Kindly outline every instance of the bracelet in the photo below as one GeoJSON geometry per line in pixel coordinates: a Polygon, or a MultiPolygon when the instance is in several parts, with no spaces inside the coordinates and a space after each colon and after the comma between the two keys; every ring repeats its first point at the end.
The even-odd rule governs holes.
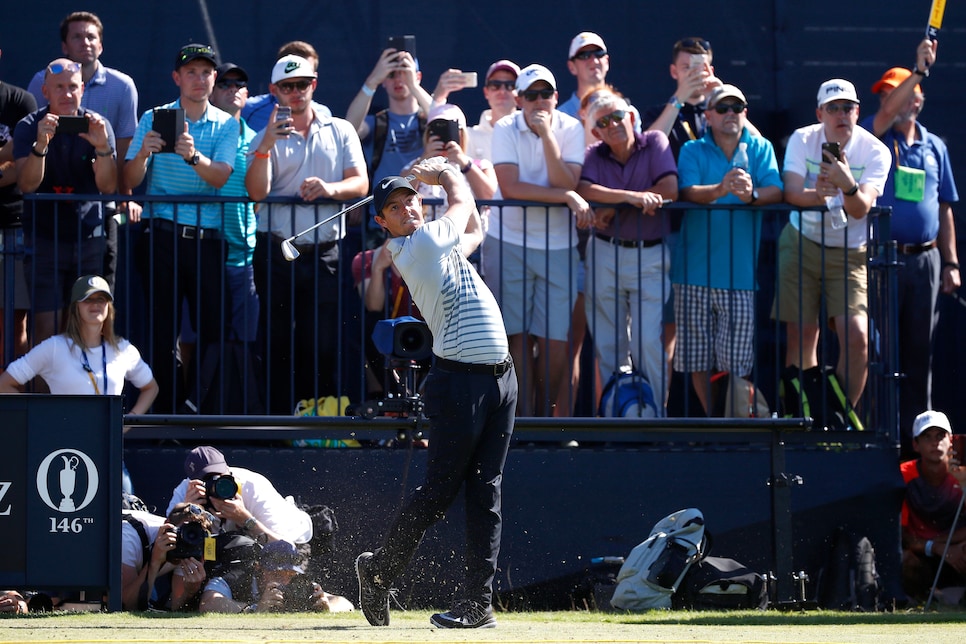
{"type": "Polygon", "coordinates": [[[466,165],[461,168],[461,172],[464,174],[468,173],[472,168],[473,166],[473,162],[471,158],[470,162],[469,160],[466,165]]]}
{"type": "Polygon", "coordinates": [[[42,158],[47,156],[49,149],[44,149],[46,150],[42,153],[38,152],[36,148],[36,143],[34,143],[31,148],[31,154],[38,157],[42,158]]]}
{"type": "Polygon", "coordinates": [[[95,155],[102,158],[111,157],[114,155],[115,151],[114,147],[110,147],[106,153],[102,153],[95,149],[95,155]]]}
{"type": "Polygon", "coordinates": [[[942,267],[943,269],[948,267],[952,268],[956,270],[960,270],[960,266],[959,263],[950,261],[946,261],[942,263],[942,267]]]}
{"type": "Polygon", "coordinates": [[[678,110],[682,109],[684,106],[684,102],[680,101],[675,94],[668,100],[668,104],[678,110]]]}
{"type": "Polygon", "coordinates": [[[270,153],[263,153],[256,150],[254,153],[254,157],[258,159],[266,159],[264,160],[270,159],[271,155],[270,153]]]}
{"type": "Polygon", "coordinates": [[[361,88],[362,93],[369,97],[375,96],[374,95],[376,91],[377,90],[369,88],[366,84],[363,84],[361,88]]]}
{"type": "Polygon", "coordinates": [[[933,555],[932,549],[934,544],[934,540],[927,540],[924,546],[924,553],[926,557],[932,557],[933,555]]]}
{"type": "Polygon", "coordinates": [[[447,172],[451,168],[447,167],[442,169],[439,173],[437,177],[437,183],[441,185],[441,178],[443,174],[447,172]]]}
{"type": "Polygon", "coordinates": [[[858,182],[855,182],[852,188],[849,190],[843,193],[844,196],[853,196],[858,192],[859,186],[858,182]]]}

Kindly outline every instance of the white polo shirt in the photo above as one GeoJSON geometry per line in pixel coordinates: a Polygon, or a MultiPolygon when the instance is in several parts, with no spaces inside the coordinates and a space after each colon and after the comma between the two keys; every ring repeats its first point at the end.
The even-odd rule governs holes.
{"type": "MultiPolygon", "coordinates": [[[[575,223],[568,207],[559,206],[551,208],[506,206],[491,211],[487,235],[517,246],[549,250],[569,248],[576,245],[575,223]]],[[[541,140],[527,125],[523,112],[518,111],[499,120],[494,128],[492,144],[492,159],[493,165],[510,164],[518,166],[519,181],[542,186],[550,186],[548,171],[541,140]]],[[[584,133],[582,124],[576,119],[555,109],[552,121],[552,132],[558,144],[564,163],[582,166],[584,159],[584,133]]],[[[498,187],[494,199],[503,199],[498,187]]]]}
{"type": "MultiPolygon", "coordinates": [[[[343,119],[320,115],[317,111],[311,124],[308,139],[303,138],[298,132],[293,132],[287,137],[277,139],[270,153],[269,172],[271,197],[298,197],[301,184],[310,177],[317,177],[326,182],[343,181],[347,169],[358,168],[366,175],[366,163],[359,138],[353,126],[343,119]]],[[[271,232],[287,238],[338,212],[340,207],[335,204],[289,206],[285,204],[271,204],[271,232]]],[[[335,241],[345,236],[344,217],[317,229],[302,239],[303,243],[335,241]]],[[[269,209],[263,207],[259,214],[258,229],[261,233],[268,231],[269,209]]],[[[249,146],[249,165],[264,135],[262,129],[249,146]]]]}
{"type": "MultiPolygon", "coordinates": [[[[866,130],[856,125],[849,140],[843,149],[844,155],[848,160],[852,175],[859,184],[872,186],[880,196],[883,192],[892,163],[890,151],[880,140],[866,130]]],[[[823,123],[817,123],[796,130],[789,139],[785,153],[784,172],[793,172],[805,178],[804,187],[810,189],[815,187],[823,158],[821,146],[826,140],[823,123]]],[[[867,222],[865,218],[859,219],[849,216],[847,228],[833,229],[829,223],[825,223],[823,236],[823,213],[818,211],[791,212],[790,223],[807,238],[817,243],[840,248],[846,245],[846,229],[848,233],[848,248],[860,248],[868,242],[867,222]]]]}

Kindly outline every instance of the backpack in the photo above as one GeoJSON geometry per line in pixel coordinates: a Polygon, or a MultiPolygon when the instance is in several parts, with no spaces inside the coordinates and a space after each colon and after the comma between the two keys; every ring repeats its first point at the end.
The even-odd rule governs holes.
{"type": "Polygon", "coordinates": [[[768,605],[767,585],[763,576],[751,570],[744,565],[732,559],[715,557],[707,557],[691,566],[677,593],[672,596],[672,606],[676,609],[707,610],[746,609],[765,609],[768,605]]]}
{"type": "Polygon", "coordinates": [[[723,371],[713,374],[710,379],[711,387],[711,396],[712,416],[728,418],[769,418],[771,412],[768,404],[760,390],[748,379],[723,371]]]}
{"type": "Polygon", "coordinates": [[[624,366],[613,374],[606,384],[602,392],[597,416],[604,417],[625,417],[654,418],[658,417],[658,411],[654,396],[653,391],[646,377],[634,367],[624,366]]]}
{"type": "Polygon", "coordinates": [[[865,430],[836,376],[833,366],[817,366],[802,370],[794,366],[789,366],[783,371],[779,385],[779,395],[781,403],[780,415],[786,418],[811,417],[814,421],[815,427],[833,430],[865,430]]]}
{"type": "Polygon", "coordinates": [[[875,563],[875,554],[871,543],[867,537],[858,537],[839,526],[832,534],[826,561],[818,572],[816,588],[816,601],[820,607],[832,610],[861,611],[875,611],[878,607],[880,586],[878,574],[875,563]]]}
{"type": "Polygon", "coordinates": [[[620,609],[638,611],[652,609],[669,609],[672,605],[672,596],[677,590],[691,565],[703,558],[708,550],[703,513],[699,509],[691,508],[678,511],[664,518],[654,526],[648,538],[633,549],[622,566],[617,577],[617,586],[611,599],[611,605],[620,609]]]}

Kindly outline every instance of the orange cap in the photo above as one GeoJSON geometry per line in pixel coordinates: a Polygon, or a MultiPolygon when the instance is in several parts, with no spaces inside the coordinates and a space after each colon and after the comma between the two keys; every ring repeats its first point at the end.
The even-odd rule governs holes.
{"type": "MultiPolygon", "coordinates": [[[[878,94],[884,87],[895,88],[912,75],[911,71],[905,68],[899,67],[895,67],[886,71],[883,75],[880,80],[875,83],[872,87],[872,92],[878,94]]],[[[921,88],[918,83],[915,88],[915,92],[921,93],[921,88]]]]}

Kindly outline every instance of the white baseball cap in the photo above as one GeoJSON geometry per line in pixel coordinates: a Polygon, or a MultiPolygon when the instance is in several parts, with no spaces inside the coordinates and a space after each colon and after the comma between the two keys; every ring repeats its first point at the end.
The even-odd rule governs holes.
{"type": "Polygon", "coordinates": [[[531,64],[522,69],[516,80],[516,87],[518,91],[525,91],[534,83],[542,80],[550,84],[551,88],[556,89],[556,82],[552,73],[547,67],[537,64],[531,64]]]}
{"type": "Polygon", "coordinates": [[[581,49],[589,45],[595,45],[606,52],[607,50],[603,40],[598,34],[591,32],[581,32],[572,39],[569,50],[568,60],[573,58],[581,49]]]}
{"type": "Polygon", "coordinates": [[[295,55],[290,54],[279,59],[275,64],[272,71],[271,82],[274,84],[280,81],[293,78],[316,78],[317,74],[314,69],[312,64],[305,58],[295,55]]]}
{"type": "Polygon", "coordinates": [[[818,107],[835,100],[846,100],[858,104],[860,103],[854,85],[849,81],[842,79],[831,79],[826,81],[820,86],[817,97],[818,107]]]}
{"type": "Polygon", "coordinates": [[[925,431],[933,427],[937,427],[942,429],[951,434],[953,433],[948,418],[944,413],[939,411],[930,410],[922,413],[917,416],[914,421],[912,433],[913,438],[917,438],[925,431]]]}

